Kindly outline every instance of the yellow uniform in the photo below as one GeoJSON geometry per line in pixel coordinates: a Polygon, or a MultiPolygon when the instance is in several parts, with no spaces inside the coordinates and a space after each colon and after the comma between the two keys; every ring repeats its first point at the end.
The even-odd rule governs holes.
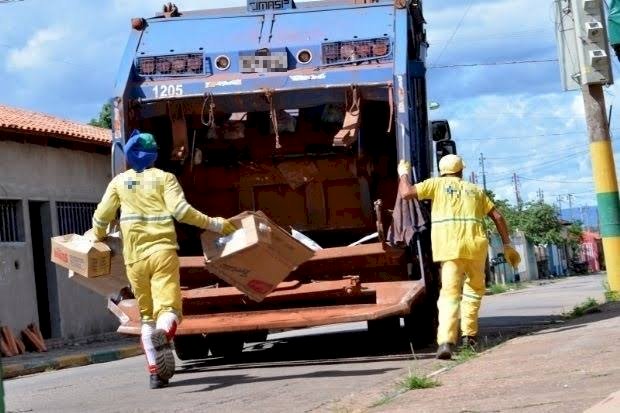
{"type": "Polygon", "coordinates": [[[485,292],[485,276],[484,271],[488,245],[488,240],[485,234],[483,218],[494,208],[493,204],[480,188],[457,177],[432,178],[415,185],[418,199],[432,201],[431,219],[432,223],[431,239],[434,260],[442,262],[442,286],[438,303],[439,313],[439,326],[437,340],[439,344],[450,343],[455,344],[458,336],[458,313],[460,308],[462,334],[468,336],[476,336],[478,328],[477,321],[481,300],[485,292]]]}
{"type": "Polygon", "coordinates": [[[110,182],[104,195],[93,216],[93,225],[95,236],[100,239],[105,237],[108,224],[116,218],[117,210],[121,208],[120,223],[124,246],[123,251],[128,277],[138,301],[143,321],[155,321],[161,312],[172,312],[181,318],[181,296],[179,280],[179,263],[176,251],[178,247],[173,219],[205,229],[213,229],[220,225],[217,218],[211,218],[199,212],[187,203],[182,190],[174,175],[155,168],[151,168],[139,173],[132,169],[118,175],[110,182]]]}

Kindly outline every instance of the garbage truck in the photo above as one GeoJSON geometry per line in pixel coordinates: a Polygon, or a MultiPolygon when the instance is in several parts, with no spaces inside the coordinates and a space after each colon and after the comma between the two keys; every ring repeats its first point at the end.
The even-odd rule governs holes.
{"type": "MultiPolygon", "coordinates": [[[[417,346],[432,342],[436,325],[439,272],[431,257],[427,204],[397,201],[397,164],[400,159],[409,160],[415,168],[411,179],[418,182],[432,175],[437,158],[456,150],[446,121],[428,122],[425,61],[427,46],[422,1],[395,0],[335,0],[297,3],[292,0],[248,0],[246,7],[184,11],[169,3],[154,18],[132,18],[129,40],[120,65],[113,100],[112,174],[124,171],[123,144],[135,129],[153,133],[160,149],[156,166],[177,176],[189,203],[210,216],[232,216],[243,211],[260,211],[315,249],[314,257],[298,267],[259,304],[207,271],[198,231],[184,225],[177,226],[184,318],[178,328],[174,346],[179,358],[185,360],[241,353],[245,343],[263,340],[272,332],[350,322],[367,321],[369,332],[389,341],[389,335],[406,337],[417,346]]],[[[119,332],[140,335],[140,318],[134,299],[110,300],[109,307],[120,318],[119,332]]]]}

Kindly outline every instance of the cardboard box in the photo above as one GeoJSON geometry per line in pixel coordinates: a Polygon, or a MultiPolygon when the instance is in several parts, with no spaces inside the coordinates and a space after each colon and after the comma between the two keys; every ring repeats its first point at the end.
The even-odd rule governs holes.
{"type": "Polygon", "coordinates": [[[126,276],[126,271],[122,251],[122,240],[119,234],[110,234],[107,239],[103,242],[110,250],[110,269],[109,274],[92,278],[93,277],[87,277],[73,271],[69,270],[69,278],[73,281],[94,292],[104,297],[111,298],[116,298],[121,290],[130,284],[126,276]]]}
{"type": "Polygon", "coordinates": [[[110,249],[105,243],[99,242],[92,243],[86,237],[75,234],[71,234],[51,238],[51,261],[63,267],[76,272],[86,277],[95,277],[110,274],[110,249]]]}
{"type": "Polygon", "coordinates": [[[298,266],[309,259],[314,255],[313,251],[298,241],[259,211],[260,212],[246,212],[229,219],[240,229],[233,234],[227,237],[206,230],[201,237],[204,254],[207,261],[206,267],[209,271],[244,293],[255,301],[260,302],[272,291],[298,266]]]}

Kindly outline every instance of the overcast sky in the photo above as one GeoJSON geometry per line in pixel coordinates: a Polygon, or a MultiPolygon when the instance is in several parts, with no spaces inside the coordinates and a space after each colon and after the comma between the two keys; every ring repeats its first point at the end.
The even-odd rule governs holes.
{"type": "MultiPolygon", "coordinates": [[[[430,48],[429,52],[428,92],[430,100],[440,103],[440,108],[430,114],[433,119],[445,118],[450,120],[454,137],[467,164],[466,174],[480,173],[478,158],[482,151],[485,156],[488,187],[513,203],[515,198],[511,175],[516,172],[520,176],[522,197],[526,200],[536,200],[538,189],[543,190],[547,202],[556,203],[558,195],[564,196],[563,206],[568,207],[568,194],[573,194],[573,206],[594,204],[594,195],[581,93],[562,91],[558,63],[552,62],[500,65],[487,65],[491,63],[556,59],[552,0],[426,0],[424,4],[430,48]]],[[[162,0],[86,0],[25,0],[17,3],[0,4],[0,103],[52,114],[61,117],[84,122],[97,115],[102,103],[111,96],[117,68],[128,36],[131,17],[152,15],[161,8],[162,0]]],[[[211,7],[242,6],[245,0],[177,0],[180,10],[211,7]]],[[[606,90],[607,105],[614,105],[619,90],[614,85],[606,90]]],[[[620,107],[612,117],[612,133],[620,130],[620,107]]],[[[620,152],[616,150],[616,160],[620,164],[620,152]]],[[[614,68],[620,68],[614,55],[614,68]]]]}

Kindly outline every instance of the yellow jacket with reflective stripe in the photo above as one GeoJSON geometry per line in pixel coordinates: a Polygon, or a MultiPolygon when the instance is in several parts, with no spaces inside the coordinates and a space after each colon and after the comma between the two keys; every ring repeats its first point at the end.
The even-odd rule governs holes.
{"type": "Polygon", "coordinates": [[[214,220],[196,210],[186,202],[183,191],[174,175],[155,168],[151,168],[139,173],[132,169],[118,175],[110,183],[93,216],[93,227],[95,236],[99,239],[105,238],[108,225],[116,216],[119,206],[121,210],[120,223],[123,240],[123,253],[126,264],[131,264],[145,258],[158,251],[178,248],[173,219],[205,229],[211,228],[214,220]]]}
{"type": "Polygon", "coordinates": [[[484,227],[484,218],[495,206],[482,190],[477,186],[456,177],[441,177],[439,178],[432,178],[415,185],[419,200],[432,200],[431,218],[432,222],[431,237],[434,261],[446,261],[456,259],[463,259],[484,260],[487,254],[488,242],[484,227]]]}

